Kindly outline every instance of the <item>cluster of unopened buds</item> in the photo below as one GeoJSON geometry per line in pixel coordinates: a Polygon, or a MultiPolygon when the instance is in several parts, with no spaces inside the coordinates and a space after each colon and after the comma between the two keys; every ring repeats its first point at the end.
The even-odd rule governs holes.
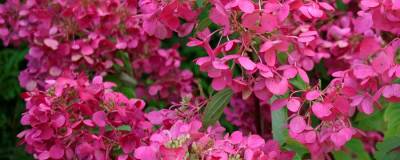
{"type": "Polygon", "coordinates": [[[193,0],[92,0],[49,1],[35,0],[7,0],[0,8],[0,37],[5,45],[15,45],[28,44],[27,67],[19,76],[20,83],[28,92],[24,96],[27,111],[22,116],[21,123],[32,127],[17,135],[36,159],[104,159],[115,158],[119,160],[132,159],[215,159],[226,160],[247,159],[292,159],[295,153],[281,150],[278,142],[266,139],[271,137],[270,129],[263,123],[271,123],[270,113],[286,107],[289,112],[287,123],[289,136],[307,147],[313,159],[324,159],[327,153],[341,148],[355,136],[378,134],[364,132],[352,126],[350,118],[359,112],[369,115],[381,107],[379,99],[394,102],[400,102],[400,84],[394,82],[400,75],[399,52],[400,40],[396,38],[400,33],[400,1],[390,0],[355,0],[356,6],[352,1],[342,0],[350,7],[345,10],[338,10],[335,1],[314,1],[292,0],[275,1],[255,0],[210,0],[199,3],[193,0]],[[211,88],[217,91],[231,89],[235,95],[224,112],[227,120],[240,130],[230,134],[218,123],[207,128],[202,127],[201,118],[202,105],[190,101],[179,105],[178,109],[165,109],[144,113],[145,103],[139,99],[130,99],[112,90],[113,84],[102,80],[104,76],[115,74],[124,75],[135,82],[136,96],[145,100],[165,100],[170,104],[176,103],[183,97],[201,99],[205,97],[198,96],[193,73],[189,70],[180,69],[183,58],[180,54],[178,45],[168,48],[161,48],[161,42],[175,35],[181,37],[192,35],[186,45],[190,47],[201,47],[207,56],[195,58],[194,63],[211,79],[211,88]],[[207,20],[217,27],[202,27],[207,20]],[[265,126],[260,127],[261,121],[265,126]]]}

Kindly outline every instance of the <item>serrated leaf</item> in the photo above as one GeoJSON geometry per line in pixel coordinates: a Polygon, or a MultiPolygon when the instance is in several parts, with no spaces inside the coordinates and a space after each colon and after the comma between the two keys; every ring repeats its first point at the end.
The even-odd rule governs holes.
{"type": "Polygon", "coordinates": [[[211,99],[208,103],[204,111],[204,115],[202,120],[203,126],[204,130],[205,129],[209,126],[215,124],[219,119],[223,113],[224,109],[229,102],[231,97],[233,94],[233,92],[229,89],[224,89],[224,90],[217,92],[211,99]]]}

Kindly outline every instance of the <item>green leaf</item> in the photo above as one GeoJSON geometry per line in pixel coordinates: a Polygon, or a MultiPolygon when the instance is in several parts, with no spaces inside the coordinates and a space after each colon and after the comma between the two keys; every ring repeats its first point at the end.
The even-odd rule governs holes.
{"type": "Polygon", "coordinates": [[[384,133],[385,137],[385,139],[391,137],[400,135],[400,103],[388,103],[384,113],[384,121],[385,121],[387,125],[387,129],[384,133]]]}
{"type": "Polygon", "coordinates": [[[224,109],[229,102],[231,97],[233,93],[230,89],[225,89],[221,91],[220,91],[214,95],[208,103],[204,111],[204,115],[202,120],[204,129],[211,125],[215,124],[219,119],[223,113],[224,109]]]}
{"type": "Polygon", "coordinates": [[[287,62],[288,56],[287,52],[278,52],[277,55],[278,61],[282,64],[288,63],[287,62]]]}
{"type": "MultiPolygon", "coordinates": [[[[284,143],[288,136],[288,129],[284,126],[286,126],[287,118],[288,118],[287,114],[287,110],[286,107],[284,107],[278,110],[272,111],[271,110],[272,128],[273,139],[278,141],[281,145],[284,143]]],[[[273,100],[274,98],[274,97],[270,99],[273,100]]]]}
{"type": "Polygon", "coordinates": [[[347,6],[343,1],[344,0],[336,0],[336,4],[337,8],[338,9],[342,11],[346,11],[348,7],[347,6]]]}
{"type": "Polygon", "coordinates": [[[196,29],[196,31],[202,31],[206,28],[212,23],[210,19],[207,17],[199,21],[198,25],[196,29]]]}
{"type": "Polygon", "coordinates": [[[131,131],[131,127],[128,125],[122,125],[118,127],[117,130],[122,131],[131,131]]]}
{"type": "Polygon", "coordinates": [[[347,142],[345,146],[352,152],[356,155],[357,159],[367,160],[371,159],[370,158],[369,154],[365,151],[364,146],[362,141],[358,139],[352,139],[348,142],[347,142]]]}
{"type": "Polygon", "coordinates": [[[346,149],[338,151],[336,151],[332,153],[335,159],[342,160],[350,160],[354,159],[365,160],[369,160],[371,159],[368,153],[365,151],[363,142],[361,140],[357,139],[351,139],[350,141],[345,144],[346,149]]]}
{"type": "Polygon", "coordinates": [[[306,90],[307,88],[307,84],[303,81],[299,75],[296,76],[296,77],[290,80],[290,83],[296,87],[298,89],[302,90],[306,90]]]}
{"type": "Polygon", "coordinates": [[[333,154],[335,160],[352,160],[351,156],[345,152],[343,151],[336,151],[331,153],[333,154]]]}
{"type": "Polygon", "coordinates": [[[399,160],[400,158],[400,154],[397,150],[397,152],[393,151],[395,149],[400,147],[400,137],[396,136],[388,138],[387,139],[386,137],[384,141],[377,144],[377,151],[374,155],[375,158],[379,160],[399,160]]]}
{"type": "Polygon", "coordinates": [[[308,149],[302,144],[295,140],[289,137],[287,137],[285,145],[285,148],[292,151],[296,152],[296,155],[294,159],[302,160],[304,155],[308,153],[308,149]]]}
{"type": "Polygon", "coordinates": [[[384,121],[383,117],[384,111],[382,110],[377,110],[371,115],[367,115],[361,112],[358,112],[353,122],[353,125],[357,128],[361,129],[365,131],[377,131],[384,132],[386,129],[386,124],[384,121]]]}
{"type": "Polygon", "coordinates": [[[200,8],[202,8],[204,5],[204,0],[196,0],[196,5],[200,8]]]}

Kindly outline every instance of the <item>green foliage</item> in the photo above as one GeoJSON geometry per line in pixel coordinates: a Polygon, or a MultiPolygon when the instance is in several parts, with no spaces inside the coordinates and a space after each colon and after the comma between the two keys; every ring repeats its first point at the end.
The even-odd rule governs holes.
{"type": "Polygon", "coordinates": [[[384,113],[383,118],[387,125],[387,130],[384,132],[385,138],[388,138],[396,136],[400,136],[400,103],[388,103],[387,107],[384,113]]]}
{"type": "Polygon", "coordinates": [[[398,160],[400,159],[400,155],[399,151],[394,151],[394,150],[399,148],[400,146],[400,136],[399,135],[387,138],[386,139],[386,136],[384,141],[377,144],[377,151],[374,155],[376,159],[381,160],[398,160]]]}
{"type": "Polygon", "coordinates": [[[307,88],[307,84],[303,81],[299,75],[296,76],[296,77],[290,80],[290,83],[293,84],[295,88],[302,90],[306,90],[307,88]]]}
{"type": "Polygon", "coordinates": [[[383,117],[385,124],[387,124],[387,129],[383,132],[384,134],[384,141],[377,144],[377,151],[374,155],[376,159],[395,160],[396,160],[400,159],[400,153],[398,150],[400,147],[400,103],[387,103],[386,108],[384,112],[383,117]]]}
{"type": "Polygon", "coordinates": [[[307,148],[302,144],[293,139],[289,137],[287,137],[287,139],[285,141],[284,149],[285,148],[288,150],[294,151],[296,154],[294,158],[294,160],[302,160],[303,158],[308,152],[307,148]]]}
{"type": "Polygon", "coordinates": [[[272,111],[271,110],[272,127],[272,131],[273,139],[278,141],[281,145],[284,143],[288,136],[288,129],[286,128],[287,120],[287,111],[286,107],[284,107],[278,110],[272,111]]]}
{"type": "Polygon", "coordinates": [[[384,110],[377,110],[371,115],[367,115],[363,113],[359,112],[357,114],[352,122],[355,127],[361,129],[365,131],[378,131],[383,132],[386,128],[386,124],[384,121],[383,116],[384,110]]]}
{"type": "Polygon", "coordinates": [[[204,114],[202,120],[203,124],[203,128],[207,128],[208,126],[216,123],[220,118],[223,113],[224,109],[229,102],[231,97],[233,93],[230,89],[226,89],[221,91],[220,91],[215,94],[208,103],[204,111],[204,114]]]}
{"type": "Polygon", "coordinates": [[[20,72],[24,67],[24,57],[27,50],[25,47],[21,47],[24,49],[2,48],[0,50],[0,107],[0,159],[8,160],[8,159],[12,160],[16,159],[21,160],[32,159],[31,155],[30,155],[25,152],[23,147],[17,147],[17,140],[16,136],[23,128],[20,124],[20,118],[21,114],[24,110],[25,104],[19,96],[22,91],[19,85],[18,76],[20,72]]]}
{"type": "Polygon", "coordinates": [[[0,50],[0,82],[2,83],[0,86],[0,90],[3,92],[0,92],[0,97],[4,99],[5,100],[10,100],[16,97],[21,92],[21,88],[19,87],[18,78],[21,62],[23,61],[26,50],[20,50],[5,48],[7,49],[4,49],[0,50]]]}
{"type": "Polygon", "coordinates": [[[368,153],[365,151],[364,146],[361,140],[357,139],[353,139],[351,140],[345,144],[344,150],[337,151],[332,153],[335,159],[340,160],[350,160],[354,159],[363,160],[369,160],[371,159],[368,153]]]}
{"type": "Polygon", "coordinates": [[[348,6],[342,1],[344,0],[336,0],[336,5],[337,9],[338,9],[342,11],[346,11],[348,8],[348,6]]]}

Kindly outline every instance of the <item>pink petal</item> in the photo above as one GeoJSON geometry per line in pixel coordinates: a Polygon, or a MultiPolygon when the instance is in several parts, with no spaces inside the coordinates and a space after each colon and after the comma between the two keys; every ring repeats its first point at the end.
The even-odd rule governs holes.
{"type": "Polygon", "coordinates": [[[275,51],[269,51],[264,54],[264,59],[266,62],[268,66],[275,66],[276,62],[276,55],[275,51]]]}
{"type": "Polygon", "coordinates": [[[278,20],[276,16],[269,14],[263,14],[261,18],[261,28],[263,28],[257,31],[259,32],[272,32],[278,25],[278,20]]]}
{"type": "Polygon", "coordinates": [[[274,111],[279,109],[283,107],[287,104],[288,100],[289,99],[283,98],[285,99],[278,99],[274,101],[271,105],[271,110],[274,111]]]}
{"type": "Polygon", "coordinates": [[[361,6],[364,7],[368,8],[377,7],[379,4],[380,3],[376,0],[362,0],[360,3],[361,6]]]}
{"type": "Polygon", "coordinates": [[[353,73],[356,78],[360,79],[364,79],[370,76],[374,75],[374,71],[371,69],[373,68],[367,65],[363,65],[359,64],[361,65],[356,65],[353,69],[353,73]]]}
{"type": "Polygon", "coordinates": [[[57,128],[58,128],[64,125],[66,121],[65,117],[63,115],[59,114],[60,115],[56,115],[52,120],[52,125],[57,128]]]}
{"type": "Polygon", "coordinates": [[[392,85],[388,85],[384,87],[383,91],[383,95],[385,98],[389,98],[395,95],[396,91],[392,85]]]}
{"type": "Polygon", "coordinates": [[[336,133],[332,133],[334,134],[331,134],[330,139],[334,144],[336,147],[340,147],[344,145],[346,143],[346,139],[340,135],[336,133]]]}
{"type": "Polygon", "coordinates": [[[337,133],[340,135],[344,137],[346,141],[349,141],[352,137],[354,133],[354,130],[351,128],[349,128],[345,127],[347,128],[343,128],[337,133]]]}
{"type": "Polygon", "coordinates": [[[48,151],[45,151],[41,152],[38,156],[38,157],[40,160],[44,160],[50,158],[49,152],[48,151]]]}
{"type": "MultiPolygon", "coordinates": [[[[381,49],[381,45],[379,41],[376,38],[372,37],[365,37],[361,42],[359,45],[359,53],[362,58],[366,58],[370,56],[372,54],[380,50],[381,49]]],[[[364,23],[363,25],[365,25],[364,23]]]]}
{"type": "Polygon", "coordinates": [[[370,30],[373,25],[373,23],[372,14],[369,13],[365,13],[360,11],[358,14],[359,16],[353,20],[354,28],[355,32],[359,33],[363,33],[369,30],[370,30]]]}
{"type": "Polygon", "coordinates": [[[309,79],[307,74],[303,69],[299,68],[297,68],[299,74],[301,79],[306,83],[309,84],[309,79]]]}
{"type": "Polygon", "coordinates": [[[364,98],[362,102],[361,103],[361,108],[363,112],[369,115],[373,113],[374,109],[373,107],[373,103],[371,99],[369,98],[364,98]]]}
{"type": "Polygon", "coordinates": [[[95,124],[100,127],[105,127],[106,125],[106,115],[104,111],[98,111],[96,112],[92,115],[92,119],[95,124]]]}
{"type": "Polygon", "coordinates": [[[312,106],[312,110],[315,115],[319,118],[323,118],[330,115],[332,112],[331,113],[330,108],[327,108],[329,107],[325,105],[320,103],[314,103],[312,106]]]}
{"type": "Polygon", "coordinates": [[[238,5],[241,10],[246,13],[252,13],[254,12],[255,8],[253,4],[250,0],[238,0],[238,5]]]}
{"type": "Polygon", "coordinates": [[[308,143],[313,143],[317,140],[316,139],[317,136],[315,131],[309,131],[304,134],[305,142],[308,143]]]}
{"type": "Polygon", "coordinates": [[[136,158],[140,160],[157,160],[156,154],[154,150],[151,147],[147,146],[142,146],[136,149],[134,154],[135,158],[136,158]]]}
{"type": "Polygon", "coordinates": [[[232,40],[230,41],[229,41],[225,44],[224,49],[226,51],[230,51],[233,47],[235,43],[236,42],[232,40]]]}
{"type": "Polygon", "coordinates": [[[239,58],[238,59],[238,60],[241,66],[247,70],[249,70],[250,71],[255,69],[256,68],[256,64],[247,57],[241,57],[239,58]]]}
{"type": "Polygon", "coordinates": [[[313,36],[301,36],[303,37],[299,37],[298,40],[299,42],[308,43],[314,40],[316,38],[313,36]]]}
{"type": "Polygon", "coordinates": [[[319,2],[318,4],[323,8],[326,10],[330,11],[334,11],[336,9],[329,4],[330,3],[324,2],[319,2]]]}
{"type": "Polygon", "coordinates": [[[158,125],[162,124],[162,123],[164,120],[164,118],[162,114],[158,111],[153,111],[151,112],[150,112],[146,114],[145,115],[146,118],[153,124],[158,125]]]}
{"type": "Polygon", "coordinates": [[[281,20],[281,22],[285,20],[288,16],[289,15],[290,7],[289,5],[285,3],[279,10],[277,14],[278,14],[278,18],[280,22],[281,20]]]}
{"type": "Polygon", "coordinates": [[[260,52],[264,52],[268,50],[273,47],[273,42],[268,40],[266,41],[262,44],[260,48],[260,52]]]}
{"type": "Polygon", "coordinates": [[[213,88],[214,89],[218,91],[219,91],[225,88],[226,84],[226,83],[223,77],[217,77],[219,78],[215,78],[212,80],[212,84],[211,84],[213,88]]]}
{"type": "Polygon", "coordinates": [[[321,10],[317,8],[312,7],[308,7],[307,9],[310,15],[312,15],[312,16],[317,18],[322,17],[322,16],[324,12],[321,10]]]}
{"type": "Polygon", "coordinates": [[[337,96],[336,99],[335,99],[333,104],[337,110],[338,110],[344,115],[350,116],[350,105],[348,100],[343,96],[337,96]]]}
{"type": "Polygon", "coordinates": [[[306,93],[306,99],[310,101],[314,100],[318,98],[319,98],[320,94],[321,93],[317,90],[313,90],[306,93]]]}
{"type": "Polygon", "coordinates": [[[88,45],[84,45],[83,47],[82,45],[81,52],[83,55],[90,55],[94,53],[94,51],[92,47],[88,45]]]}
{"type": "Polygon", "coordinates": [[[58,48],[59,44],[60,43],[56,40],[50,38],[46,38],[44,41],[44,44],[48,47],[49,47],[54,50],[56,50],[58,48]]]}
{"type": "Polygon", "coordinates": [[[400,0],[392,0],[392,9],[395,10],[399,10],[400,8],[400,0]]]}
{"type": "Polygon", "coordinates": [[[290,131],[291,131],[295,133],[300,133],[304,131],[306,127],[306,123],[302,116],[297,116],[292,119],[291,120],[289,124],[289,127],[290,131]]]}
{"type": "Polygon", "coordinates": [[[298,73],[296,69],[297,68],[292,67],[288,67],[290,68],[285,69],[283,75],[285,78],[289,79],[294,78],[297,74],[298,73]]]}
{"type": "Polygon", "coordinates": [[[64,149],[61,145],[55,144],[57,145],[54,145],[50,148],[49,153],[51,158],[55,159],[59,159],[63,157],[64,155],[64,149]]]}
{"type": "Polygon", "coordinates": [[[384,53],[381,53],[373,60],[372,65],[373,69],[378,73],[382,73],[389,69],[392,63],[391,59],[384,53]]]}
{"type": "Polygon", "coordinates": [[[265,140],[261,137],[257,135],[250,135],[247,140],[248,147],[252,148],[256,148],[260,147],[265,144],[265,140]]]}
{"type": "Polygon", "coordinates": [[[199,46],[203,44],[203,41],[202,41],[195,39],[190,39],[192,40],[188,42],[187,45],[188,46],[190,47],[199,46]]]}
{"type": "Polygon", "coordinates": [[[289,98],[291,99],[287,102],[287,106],[288,110],[290,110],[292,112],[297,112],[299,109],[301,105],[300,101],[296,98],[289,98]]]}
{"type": "Polygon", "coordinates": [[[233,144],[237,144],[241,143],[243,139],[243,135],[242,132],[238,131],[236,131],[231,134],[230,142],[233,144]]]}
{"type": "Polygon", "coordinates": [[[217,70],[218,69],[224,70],[229,69],[229,66],[224,63],[223,61],[215,60],[216,61],[212,61],[213,68],[214,66],[217,70]]]}
{"type": "Polygon", "coordinates": [[[283,95],[287,92],[288,88],[288,83],[287,79],[283,78],[280,81],[272,78],[268,78],[270,79],[266,79],[265,83],[266,87],[270,90],[271,93],[278,95],[283,95]]]}

